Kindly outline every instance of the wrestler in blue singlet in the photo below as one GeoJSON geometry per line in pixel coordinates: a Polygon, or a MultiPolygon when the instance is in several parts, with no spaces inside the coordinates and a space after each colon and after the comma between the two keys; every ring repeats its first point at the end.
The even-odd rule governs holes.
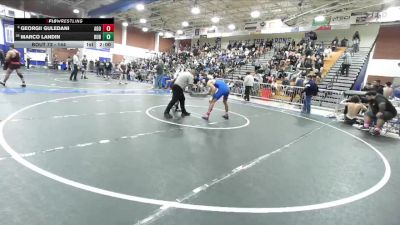
{"type": "Polygon", "coordinates": [[[217,100],[218,100],[223,96],[224,96],[224,100],[227,100],[230,92],[230,90],[227,84],[222,80],[215,80],[214,86],[218,89],[216,93],[214,94],[213,98],[217,100]]]}

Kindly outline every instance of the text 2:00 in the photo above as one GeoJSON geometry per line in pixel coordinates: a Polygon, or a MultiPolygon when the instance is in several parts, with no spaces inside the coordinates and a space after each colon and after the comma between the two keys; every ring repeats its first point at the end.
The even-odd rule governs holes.
{"type": "Polygon", "coordinates": [[[112,43],[108,42],[100,42],[99,45],[101,47],[111,47],[112,45],[112,43]]]}

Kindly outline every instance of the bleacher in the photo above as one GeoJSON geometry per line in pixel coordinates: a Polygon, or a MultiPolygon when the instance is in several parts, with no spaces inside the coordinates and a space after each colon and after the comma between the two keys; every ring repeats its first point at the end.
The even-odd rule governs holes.
{"type": "Polygon", "coordinates": [[[347,77],[341,75],[341,66],[343,62],[342,56],[331,69],[320,84],[320,88],[339,91],[345,91],[350,90],[353,86],[363,66],[367,59],[368,55],[370,51],[370,48],[360,48],[360,51],[356,53],[353,53],[352,58],[352,64],[349,70],[349,74],[347,77]]]}
{"type": "MultiPolygon", "coordinates": [[[[255,72],[255,67],[252,62],[250,62],[233,71],[231,76],[227,76],[230,78],[237,79],[242,76],[243,77],[245,76],[247,72],[255,72]]],[[[260,63],[260,65],[264,65],[268,63],[268,61],[270,61],[273,55],[273,51],[268,51],[267,53],[263,54],[258,58],[256,58],[260,63]]]]}
{"type": "Polygon", "coordinates": [[[363,66],[366,61],[371,48],[363,48],[361,47],[359,52],[355,53],[352,53],[352,64],[349,70],[349,76],[341,76],[341,66],[343,62],[342,57],[338,60],[321,82],[319,86],[320,89],[326,89],[327,91],[319,94],[313,98],[312,105],[318,105],[324,107],[333,108],[343,99],[343,95],[338,93],[350,90],[353,86],[363,66]]]}

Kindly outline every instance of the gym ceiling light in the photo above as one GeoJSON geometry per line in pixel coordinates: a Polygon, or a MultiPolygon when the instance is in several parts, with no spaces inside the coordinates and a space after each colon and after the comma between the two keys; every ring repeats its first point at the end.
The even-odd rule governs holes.
{"type": "Polygon", "coordinates": [[[191,13],[196,15],[200,13],[200,8],[196,6],[191,9],[191,13]]]}
{"type": "Polygon", "coordinates": [[[260,17],[260,11],[255,10],[257,11],[253,11],[252,10],[251,15],[252,18],[256,18],[260,17]]]}
{"type": "Polygon", "coordinates": [[[220,18],[215,16],[211,18],[211,21],[214,23],[218,23],[220,20],[220,18]]]}
{"type": "Polygon", "coordinates": [[[187,21],[183,21],[182,24],[183,27],[185,27],[189,26],[189,23],[187,21]]]}
{"type": "Polygon", "coordinates": [[[145,7],[144,4],[140,3],[136,5],[136,9],[139,11],[143,11],[145,7]]]}
{"type": "Polygon", "coordinates": [[[322,15],[318,15],[320,16],[315,17],[315,21],[317,22],[321,22],[325,20],[325,17],[322,15]]]}

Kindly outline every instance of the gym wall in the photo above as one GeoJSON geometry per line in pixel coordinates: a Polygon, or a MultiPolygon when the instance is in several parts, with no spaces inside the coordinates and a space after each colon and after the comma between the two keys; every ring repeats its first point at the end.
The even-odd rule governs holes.
{"type": "Polygon", "coordinates": [[[160,37],[159,42],[159,51],[162,52],[166,52],[170,51],[175,41],[174,38],[166,38],[160,37]]]}
{"type": "Polygon", "coordinates": [[[122,44],[122,25],[119,23],[115,23],[114,30],[114,43],[122,44]]]}
{"type": "Polygon", "coordinates": [[[155,33],[153,32],[144,32],[140,29],[135,27],[128,27],[127,30],[127,40],[126,45],[145,49],[154,51],[155,49],[155,33]]]}
{"type": "Polygon", "coordinates": [[[377,38],[376,47],[373,56],[374,59],[386,59],[393,60],[400,59],[400,41],[399,43],[400,35],[400,26],[398,23],[397,25],[381,26],[379,32],[379,34],[377,38]]]}
{"type": "Polygon", "coordinates": [[[76,55],[77,49],[72,49],[58,48],[54,48],[52,54],[57,56],[57,60],[60,61],[66,61],[69,55],[72,58],[75,53],[76,55]]]}
{"type": "Polygon", "coordinates": [[[368,76],[366,79],[370,80],[369,76],[379,76],[396,77],[400,78],[400,68],[398,65],[400,62],[400,44],[399,40],[400,34],[400,25],[394,25],[382,26],[379,31],[376,44],[370,57],[366,74],[368,76]]]}

